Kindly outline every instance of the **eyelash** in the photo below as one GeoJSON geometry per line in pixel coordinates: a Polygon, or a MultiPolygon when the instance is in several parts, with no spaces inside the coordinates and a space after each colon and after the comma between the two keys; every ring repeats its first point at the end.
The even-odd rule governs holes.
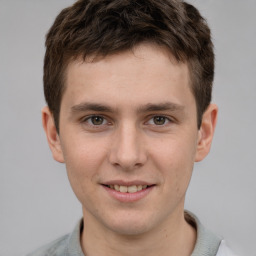
{"type": "MultiPolygon", "coordinates": [[[[87,123],[91,126],[98,127],[112,123],[108,122],[107,118],[101,115],[92,115],[87,117],[82,120],[82,123],[87,123]],[[100,118],[102,122],[102,123],[97,124],[93,123],[93,118],[100,118]]],[[[149,125],[154,125],[160,127],[166,126],[168,123],[172,123],[173,121],[172,119],[166,116],[162,115],[153,115],[155,116],[150,116],[150,117],[146,123],[144,124],[149,125]],[[164,123],[162,124],[156,124],[155,122],[157,118],[163,119],[164,123]]]]}
{"type": "Polygon", "coordinates": [[[164,126],[165,126],[169,123],[173,122],[173,120],[166,116],[162,115],[155,115],[151,117],[147,123],[150,125],[154,125],[159,127],[164,126]],[[159,118],[164,119],[164,123],[162,124],[156,124],[155,122],[156,120],[154,119],[159,118]],[[150,123],[151,119],[153,122],[154,123],[150,123]]]}
{"type": "Polygon", "coordinates": [[[99,115],[92,115],[90,116],[89,116],[82,120],[83,123],[87,123],[91,126],[95,126],[95,127],[99,126],[97,127],[104,125],[108,123],[107,119],[103,116],[99,115]],[[98,118],[102,119],[103,123],[101,124],[93,124],[93,123],[92,119],[94,118],[98,118]]]}

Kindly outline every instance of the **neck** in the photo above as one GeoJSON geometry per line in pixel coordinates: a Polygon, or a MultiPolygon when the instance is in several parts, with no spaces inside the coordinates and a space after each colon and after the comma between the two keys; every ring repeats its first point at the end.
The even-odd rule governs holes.
{"type": "Polygon", "coordinates": [[[81,237],[81,241],[82,249],[85,255],[86,256],[93,256],[97,255],[108,256],[115,256],[119,255],[126,256],[136,255],[141,256],[151,256],[155,255],[168,256],[176,255],[183,256],[188,256],[192,253],[196,240],[196,231],[191,225],[187,223],[184,217],[183,211],[178,217],[170,219],[159,225],[155,230],[151,230],[145,233],[137,235],[126,235],[120,234],[101,226],[94,219],[91,215],[84,214],[84,228],[81,237]]]}

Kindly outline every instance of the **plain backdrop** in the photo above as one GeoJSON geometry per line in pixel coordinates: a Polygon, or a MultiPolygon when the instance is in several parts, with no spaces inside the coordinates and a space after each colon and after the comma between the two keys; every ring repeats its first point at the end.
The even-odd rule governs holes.
{"type": "MultiPolygon", "coordinates": [[[[62,235],[71,231],[82,214],[80,204],[73,194],[66,176],[65,166],[53,161],[42,129],[40,109],[45,105],[43,94],[42,74],[45,34],[61,9],[71,4],[73,0],[0,0],[0,256],[21,256],[62,235]]],[[[214,84],[213,101],[219,105],[219,118],[215,137],[210,155],[202,162],[195,165],[193,177],[187,195],[186,208],[197,214],[203,224],[226,239],[228,244],[238,255],[256,256],[255,248],[256,236],[256,170],[255,166],[256,152],[256,17],[256,0],[190,0],[207,19],[212,30],[216,53],[216,75],[214,84]]]]}

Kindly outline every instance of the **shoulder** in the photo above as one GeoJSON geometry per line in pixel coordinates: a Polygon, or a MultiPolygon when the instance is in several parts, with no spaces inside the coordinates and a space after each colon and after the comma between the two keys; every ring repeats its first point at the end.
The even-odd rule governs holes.
{"type": "Polygon", "coordinates": [[[67,250],[67,246],[68,240],[69,235],[65,235],[58,239],[57,239],[50,243],[44,246],[29,254],[26,256],[62,256],[66,255],[65,252],[67,250]]]}
{"type": "Polygon", "coordinates": [[[185,218],[187,222],[196,228],[197,232],[197,239],[194,250],[191,256],[196,256],[200,255],[209,256],[236,256],[228,247],[225,242],[221,237],[217,236],[203,226],[195,215],[190,212],[186,211],[185,214],[185,218]]]}
{"type": "Polygon", "coordinates": [[[28,256],[84,256],[80,243],[80,234],[83,227],[83,219],[81,219],[77,224],[74,229],[72,233],[66,235],[46,245],[27,255],[28,256]]]}
{"type": "Polygon", "coordinates": [[[234,254],[229,248],[226,244],[224,240],[222,240],[220,245],[219,248],[219,249],[216,256],[238,256],[234,254]]]}

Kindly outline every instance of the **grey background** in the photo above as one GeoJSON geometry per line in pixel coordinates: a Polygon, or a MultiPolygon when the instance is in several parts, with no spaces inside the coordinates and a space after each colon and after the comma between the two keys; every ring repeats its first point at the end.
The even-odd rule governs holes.
{"type": "MultiPolygon", "coordinates": [[[[72,3],[72,0],[0,0],[0,139],[0,256],[20,256],[72,230],[75,224],[82,214],[81,208],[70,187],[66,175],[64,165],[53,162],[41,125],[40,111],[44,104],[42,85],[42,70],[44,50],[44,35],[61,9],[72,3]]],[[[214,87],[214,100],[219,106],[219,118],[215,138],[210,155],[203,162],[196,164],[186,203],[186,208],[196,213],[204,224],[218,234],[224,236],[231,248],[239,255],[255,256],[256,228],[256,173],[255,168],[256,146],[256,103],[255,99],[256,93],[256,1],[214,0],[191,0],[207,19],[212,29],[216,52],[216,75],[214,87]]]]}

